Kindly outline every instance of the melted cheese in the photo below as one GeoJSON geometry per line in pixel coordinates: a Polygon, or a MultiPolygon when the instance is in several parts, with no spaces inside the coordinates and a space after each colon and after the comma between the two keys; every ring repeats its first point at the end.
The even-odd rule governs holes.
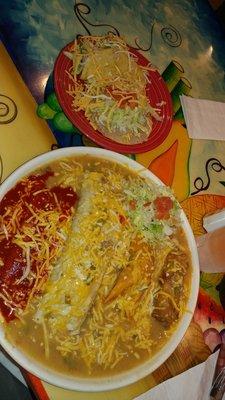
{"type": "Polygon", "coordinates": [[[51,278],[45,286],[45,293],[39,305],[35,318],[37,322],[47,321],[50,332],[61,337],[71,332],[77,334],[95,298],[107,269],[113,268],[114,270],[123,268],[128,260],[131,231],[129,226],[122,226],[118,216],[124,213],[120,192],[117,196],[112,188],[122,187],[122,180],[114,177],[114,182],[108,181],[102,173],[90,172],[85,175],[81,192],[79,205],[73,223],[73,227],[63,252],[54,269],[51,278]]]}

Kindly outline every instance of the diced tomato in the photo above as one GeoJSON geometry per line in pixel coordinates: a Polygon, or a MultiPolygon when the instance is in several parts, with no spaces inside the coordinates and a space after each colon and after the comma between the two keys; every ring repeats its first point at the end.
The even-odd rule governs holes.
{"type": "Polygon", "coordinates": [[[120,105],[120,109],[121,107],[122,109],[126,107],[127,106],[129,106],[129,108],[134,109],[137,105],[136,99],[136,95],[135,94],[129,95],[125,93],[123,95],[127,97],[129,96],[129,98],[125,98],[127,99],[121,101],[120,105]]]}
{"type": "Polygon", "coordinates": [[[124,216],[120,214],[119,216],[119,220],[121,224],[125,224],[126,223],[126,219],[125,216],[124,216]]]}
{"type": "Polygon", "coordinates": [[[123,92],[123,93],[117,89],[112,87],[113,86],[110,86],[106,87],[106,94],[109,94],[113,99],[119,103],[120,108],[124,109],[127,104],[131,109],[134,109],[137,105],[137,101],[136,103],[137,97],[137,96],[135,92],[123,92]],[[121,99],[125,98],[127,99],[123,100],[121,99]]]}
{"type": "Polygon", "coordinates": [[[169,212],[173,207],[173,202],[171,198],[167,196],[161,196],[163,197],[159,197],[154,200],[154,204],[156,211],[156,215],[157,219],[168,219],[170,216],[169,212]]]}
{"type": "Polygon", "coordinates": [[[136,200],[132,200],[129,202],[129,206],[131,210],[135,210],[136,208],[136,200]]]}

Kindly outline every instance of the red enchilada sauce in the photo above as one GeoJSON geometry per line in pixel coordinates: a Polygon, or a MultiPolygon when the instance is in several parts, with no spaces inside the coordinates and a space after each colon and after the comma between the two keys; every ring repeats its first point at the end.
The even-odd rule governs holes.
{"type": "MultiPolygon", "coordinates": [[[[44,212],[55,211],[57,212],[59,228],[66,222],[71,215],[78,198],[74,190],[70,187],[54,186],[48,189],[47,184],[47,179],[55,174],[49,171],[43,174],[32,175],[22,180],[6,194],[0,203],[0,311],[7,322],[15,318],[15,314],[16,308],[25,309],[29,296],[35,284],[35,274],[37,277],[37,270],[41,271],[38,278],[46,280],[49,274],[49,270],[42,268],[38,259],[38,248],[30,247],[29,259],[23,248],[18,245],[15,241],[17,235],[22,233],[24,227],[31,227],[34,235],[38,234],[48,247],[49,259],[51,259],[52,250],[58,246],[57,236],[52,237],[47,225],[38,224],[37,220],[43,211],[44,212]],[[29,274],[25,272],[29,263],[29,274]]],[[[24,242],[28,242],[32,239],[28,236],[24,236],[24,242]]]]}

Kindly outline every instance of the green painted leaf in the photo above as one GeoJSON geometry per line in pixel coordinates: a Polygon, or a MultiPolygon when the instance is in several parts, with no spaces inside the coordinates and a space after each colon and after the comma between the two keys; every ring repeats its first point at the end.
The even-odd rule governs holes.
{"type": "Polygon", "coordinates": [[[50,108],[48,104],[44,103],[43,103],[39,105],[38,106],[36,111],[38,116],[43,119],[51,119],[55,116],[56,112],[50,108]]]}
{"type": "Polygon", "coordinates": [[[51,109],[57,112],[62,112],[62,109],[59,103],[55,93],[54,92],[50,94],[47,98],[46,102],[50,108],[53,108],[51,109]]]}
{"type": "Polygon", "coordinates": [[[56,114],[53,119],[53,123],[56,129],[57,129],[65,133],[74,133],[76,132],[73,125],[72,124],[69,120],[65,115],[63,112],[60,112],[56,114]]]}

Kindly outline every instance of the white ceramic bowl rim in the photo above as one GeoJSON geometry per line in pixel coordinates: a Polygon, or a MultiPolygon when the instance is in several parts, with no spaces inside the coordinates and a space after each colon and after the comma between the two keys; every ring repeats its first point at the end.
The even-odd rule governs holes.
{"type": "MultiPolygon", "coordinates": [[[[6,339],[3,328],[0,325],[0,344],[8,353],[12,358],[26,370],[34,374],[44,381],[57,386],[71,390],[90,391],[102,391],[115,389],[132,383],[144,377],[152,372],[156,369],[169,357],[179,344],[187,329],[191,321],[197,299],[199,287],[199,266],[197,250],[195,240],[191,228],[183,211],[181,211],[181,215],[182,225],[185,231],[191,254],[193,267],[189,299],[187,305],[188,312],[185,312],[178,325],[177,329],[161,350],[150,359],[139,366],[125,372],[113,375],[109,377],[93,378],[88,377],[84,378],[66,376],[60,373],[56,372],[31,358],[15,347],[6,339]]],[[[7,192],[22,178],[40,167],[60,158],[64,157],[84,155],[91,155],[96,157],[110,160],[126,166],[131,169],[137,172],[146,179],[162,185],[164,184],[153,174],[135,161],[127,157],[117,153],[99,148],[89,147],[70,147],[55,150],[38,156],[27,162],[13,172],[0,186],[0,201],[7,192]]]]}

